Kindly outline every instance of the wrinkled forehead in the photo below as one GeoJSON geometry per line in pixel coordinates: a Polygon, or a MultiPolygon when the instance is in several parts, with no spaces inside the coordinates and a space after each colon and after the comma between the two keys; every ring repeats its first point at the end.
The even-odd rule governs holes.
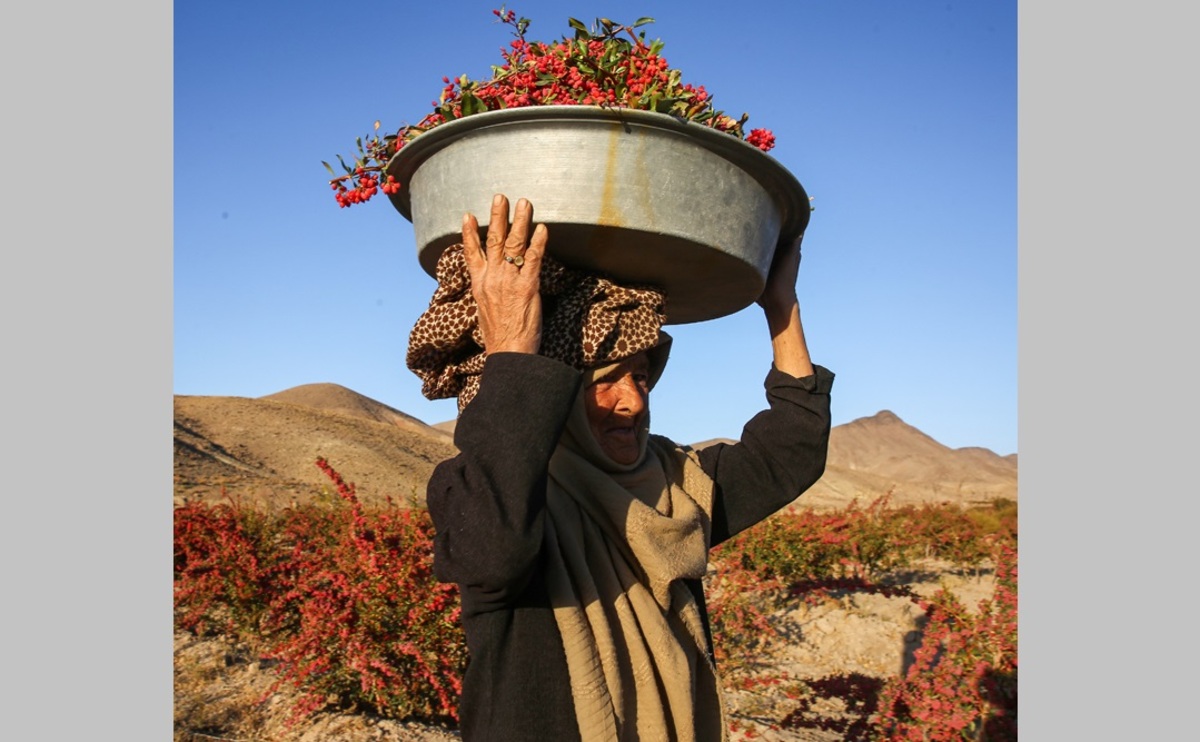
{"type": "Polygon", "coordinates": [[[605,380],[615,380],[629,373],[638,374],[649,374],[650,362],[647,352],[642,351],[634,355],[615,363],[589,369],[585,377],[585,384],[589,386],[605,380]]]}
{"type": "Polygon", "coordinates": [[[649,378],[649,388],[653,389],[662,375],[668,360],[673,341],[670,335],[660,330],[657,343],[652,347],[620,361],[610,363],[585,370],[583,376],[584,388],[593,383],[624,363],[631,362],[645,362],[643,369],[647,371],[649,378]]]}
{"type": "Polygon", "coordinates": [[[618,363],[617,368],[618,373],[623,374],[627,372],[644,373],[648,371],[650,364],[648,353],[646,351],[642,351],[618,363]]]}

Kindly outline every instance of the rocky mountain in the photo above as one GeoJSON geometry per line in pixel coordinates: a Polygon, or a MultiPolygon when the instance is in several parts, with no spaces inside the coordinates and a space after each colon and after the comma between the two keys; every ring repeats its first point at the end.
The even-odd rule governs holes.
{"type": "MultiPolygon", "coordinates": [[[[244,501],[277,506],[310,497],[332,495],[331,482],[315,467],[315,458],[322,456],[355,486],[364,502],[423,503],[425,482],[436,463],[454,454],[452,421],[432,425],[336,384],[309,384],[258,398],[176,395],[175,400],[174,493],[177,504],[187,498],[215,499],[227,495],[244,501]]],[[[795,503],[800,507],[840,507],[857,498],[863,505],[889,492],[894,504],[951,501],[967,503],[1017,497],[1017,455],[1002,457],[984,448],[950,449],[886,411],[833,428],[826,474],[795,503]]],[[[699,446],[729,441],[706,441],[699,446]]]]}

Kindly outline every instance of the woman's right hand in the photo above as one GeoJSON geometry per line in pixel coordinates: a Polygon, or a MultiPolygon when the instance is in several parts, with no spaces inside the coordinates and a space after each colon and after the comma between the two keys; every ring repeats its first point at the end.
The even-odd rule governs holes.
{"type": "Polygon", "coordinates": [[[462,232],[465,259],[471,282],[471,290],[479,310],[478,320],[487,353],[506,352],[537,353],[540,346],[542,323],[542,305],[539,291],[541,266],[548,236],[546,226],[539,224],[530,232],[533,207],[525,198],[518,199],[511,228],[508,221],[509,203],[504,194],[496,194],[493,200],[486,239],[486,252],[480,244],[478,222],[473,214],[464,214],[462,232]]]}

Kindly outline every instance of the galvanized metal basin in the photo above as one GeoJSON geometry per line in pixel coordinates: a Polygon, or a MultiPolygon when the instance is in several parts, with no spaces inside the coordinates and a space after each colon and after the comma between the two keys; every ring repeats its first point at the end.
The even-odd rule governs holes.
{"type": "Polygon", "coordinates": [[[438,126],[408,143],[389,163],[387,169],[403,186],[390,200],[398,211],[413,223],[420,266],[432,276],[443,249],[461,240],[462,213],[474,213],[485,231],[493,194],[504,193],[513,205],[521,196],[533,203],[534,220],[549,227],[549,252],[566,264],[603,273],[620,282],[656,285],[666,291],[668,324],[697,322],[731,314],[751,304],[760,294],[777,245],[802,233],[809,219],[808,198],[800,182],[775,159],[735,137],[663,114],[636,110],[578,106],[536,106],[476,114],[438,126]]]}

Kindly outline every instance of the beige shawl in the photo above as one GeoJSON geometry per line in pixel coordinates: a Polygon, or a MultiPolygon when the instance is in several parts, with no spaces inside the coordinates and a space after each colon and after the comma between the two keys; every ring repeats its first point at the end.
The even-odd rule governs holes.
{"type": "MultiPolygon", "coordinates": [[[[589,431],[581,390],[562,440],[550,462],[546,542],[548,590],[564,644],[578,722],[584,742],[667,740],[713,742],[728,738],[716,672],[708,656],[704,628],[695,597],[682,580],[703,578],[707,566],[713,482],[701,469],[695,454],[642,430],[643,456],[637,464],[623,468],[605,456],[589,431]]],[[[585,376],[585,383],[600,376],[608,369],[598,369],[585,376]]]]}

